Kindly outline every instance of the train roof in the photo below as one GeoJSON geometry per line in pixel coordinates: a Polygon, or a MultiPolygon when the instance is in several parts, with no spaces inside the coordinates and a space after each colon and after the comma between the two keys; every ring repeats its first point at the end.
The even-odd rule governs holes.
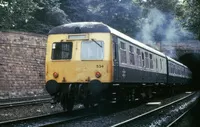
{"type": "Polygon", "coordinates": [[[168,60],[180,65],[185,67],[188,68],[188,67],[181,63],[175,60],[170,57],[167,56],[167,58],[168,60]]]}
{"type": "Polygon", "coordinates": [[[107,33],[105,32],[110,32],[109,28],[107,27],[108,26],[100,22],[73,22],[75,23],[71,23],[62,25],[55,27],[51,30],[50,29],[49,34],[69,34],[84,33],[90,33],[103,32],[107,33]]]}
{"type": "Polygon", "coordinates": [[[63,24],[65,25],[58,26],[50,30],[49,34],[68,34],[85,33],[98,33],[96,32],[105,33],[111,33],[123,39],[131,42],[136,45],[149,51],[157,54],[161,56],[165,57],[165,54],[162,53],[142,43],[122,33],[101,22],[74,22],[76,23],[63,24]]]}

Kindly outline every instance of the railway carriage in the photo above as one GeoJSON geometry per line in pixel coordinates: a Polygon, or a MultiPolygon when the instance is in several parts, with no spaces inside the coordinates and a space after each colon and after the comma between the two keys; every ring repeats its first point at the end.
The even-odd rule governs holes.
{"type": "MultiPolygon", "coordinates": [[[[64,109],[72,110],[74,102],[82,102],[86,107],[103,99],[111,100],[115,97],[115,101],[122,100],[134,100],[135,96],[139,96],[145,91],[142,91],[143,86],[149,86],[150,90],[152,86],[159,85],[167,85],[169,80],[171,84],[180,82],[173,78],[178,75],[171,74],[169,77],[168,74],[171,69],[171,65],[181,65],[180,67],[186,71],[178,72],[184,75],[179,79],[184,81],[181,83],[186,83],[187,78],[186,77],[187,68],[174,60],[166,56],[162,53],[138,41],[133,39],[122,33],[102,23],[96,22],[78,22],[63,25],[53,28],[49,33],[47,42],[46,59],[46,89],[54,98],[55,102],[60,102],[64,109]]],[[[149,94],[152,91],[148,91],[149,94]]]]}
{"type": "Polygon", "coordinates": [[[125,35],[118,32],[111,28],[111,36],[115,38],[116,38],[117,41],[113,41],[113,44],[117,52],[115,53],[114,60],[115,61],[114,66],[114,75],[113,82],[126,83],[131,83],[131,85],[135,85],[143,83],[144,84],[156,84],[154,83],[161,84],[166,84],[167,80],[167,76],[166,59],[164,54],[159,52],[158,51],[143,44],[125,35]]]}
{"type": "Polygon", "coordinates": [[[168,65],[167,69],[168,67],[168,85],[179,85],[183,84],[185,85],[190,83],[191,75],[191,73],[186,66],[179,62],[174,60],[175,59],[169,58],[171,57],[166,57],[168,62],[167,66],[168,65]]]}

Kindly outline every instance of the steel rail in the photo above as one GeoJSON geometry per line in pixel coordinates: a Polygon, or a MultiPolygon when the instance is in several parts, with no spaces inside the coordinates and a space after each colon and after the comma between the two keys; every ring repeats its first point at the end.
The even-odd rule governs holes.
{"type": "Polygon", "coordinates": [[[139,115],[135,117],[129,119],[113,125],[110,127],[115,127],[120,126],[127,123],[135,120],[145,116],[149,114],[157,111],[161,109],[163,109],[171,105],[179,102],[195,94],[195,92],[179,99],[167,104],[154,109],[139,115]]]}
{"type": "Polygon", "coordinates": [[[168,123],[167,127],[171,127],[173,125],[180,119],[187,113],[193,108],[191,108],[187,110],[181,115],[169,124],[168,123]]]}
{"type": "Polygon", "coordinates": [[[11,125],[20,126],[54,126],[54,125],[66,122],[74,121],[79,119],[91,116],[97,114],[94,112],[86,113],[86,110],[82,108],[83,109],[78,109],[74,111],[73,112],[68,114],[68,112],[63,112],[63,111],[55,113],[42,115],[38,116],[23,118],[12,120],[4,121],[0,122],[0,126],[13,126],[11,125]],[[72,114],[74,115],[71,115],[72,114]]]}
{"type": "Polygon", "coordinates": [[[81,119],[82,118],[84,118],[95,115],[97,113],[87,113],[89,114],[79,115],[81,116],[76,116],[71,118],[67,118],[67,117],[64,119],[50,122],[50,123],[39,124],[38,126],[56,126],[56,124],[61,124],[66,122],[70,122],[81,119]]]}
{"type": "Polygon", "coordinates": [[[19,101],[31,100],[41,98],[39,99],[51,97],[48,95],[41,95],[39,96],[26,96],[18,98],[8,98],[0,99],[1,104],[2,103],[11,102],[15,102],[21,100],[19,101]]]}
{"type": "Polygon", "coordinates": [[[0,104],[0,109],[13,107],[22,106],[35,104],[44,103],[49,103],[51,100],[51,98],[44,98],[42,99],[36,99],[32,100],[20,101],[16,102],[18,101],[13,102],[9,102],[0,104]]]}
{"type": "Polygon", "coordinates": [[[59,114],[60,113],[65,113],[63,112],[58,112],[56,113],[48,114],[35,116],[31,117],[21,118],[11,120],[1,121],[0,122],[0,127],[2,125],[15,123],[16,122],[20,122],[28,120],[30,120],[38,118],[46,117],[59,114]]]}

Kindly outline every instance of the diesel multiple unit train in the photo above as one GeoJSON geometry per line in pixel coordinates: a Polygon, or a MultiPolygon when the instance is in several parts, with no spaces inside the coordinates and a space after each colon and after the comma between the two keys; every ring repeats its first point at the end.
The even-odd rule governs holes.
{"type": "Polygon", "coordinates": [[[180,86],[189,84],[191,77],[191,73],[187,67],[179,62],[152,48],[118,31],[100,22],[78,22],[62,25],[54,28],[49,32],[46,51],[46,91],[53,97],[55,102],[60,102],[64,110],[72,110],[75,102],[82,103],[86,107],[92,106],[95,103],[103,98],[104,99],[117,102],[123,100],[133,100],[142,94],[146,94],[151,93],[154,86],[168,86],[170,87],[179,85],[180,86]]]}

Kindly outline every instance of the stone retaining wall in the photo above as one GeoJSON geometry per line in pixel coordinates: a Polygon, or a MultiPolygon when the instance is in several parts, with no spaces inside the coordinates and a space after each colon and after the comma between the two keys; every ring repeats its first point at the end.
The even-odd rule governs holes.
{"type": "Polygon", "coordinates": [[[45,48],[47,36],[45,35],[41,35],[32,33],[16,32],[0,32],[0,99],[3,98],[12,98],[26,96],[35,96],[43,94],[45,94],[44,88],[45,78],[45,48]]]}

